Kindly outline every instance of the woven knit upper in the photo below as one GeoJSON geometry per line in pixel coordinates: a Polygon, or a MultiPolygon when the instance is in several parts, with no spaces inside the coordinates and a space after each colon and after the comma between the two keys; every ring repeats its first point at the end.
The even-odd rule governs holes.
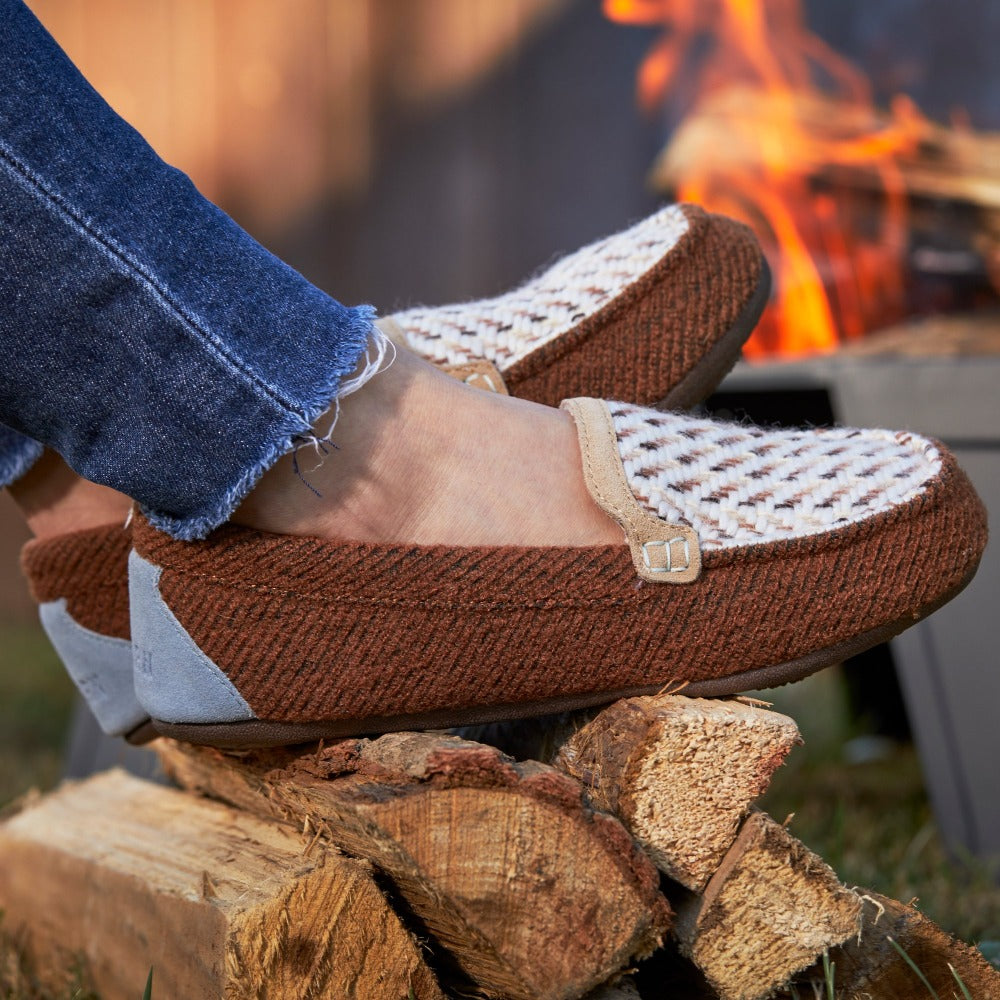
{"type": "Polygon", "coordinates": [[[608,403],[629,486],[642,507],[665,520],[686,524],[697,530],[702,548],[729,548],[813,535],[869,518],[915,498],[941,470],[941,456],[934,442],[907,432],[850,429],[796,430],[767,429],[661,412],[617,402],[608,403]]]}
{"type": "Polygon", "coordinates": [[[591,244],[567,256],[519,288],[494,298],[433,308],[419,307],[392,316],[406,334],[408,345],[419,354],[439,363],[458,365],[477,359],[488,359],[502,371],[603,308],[668,254],[690,227],[682,207],[673,204],[627,230],[591,244]]]}

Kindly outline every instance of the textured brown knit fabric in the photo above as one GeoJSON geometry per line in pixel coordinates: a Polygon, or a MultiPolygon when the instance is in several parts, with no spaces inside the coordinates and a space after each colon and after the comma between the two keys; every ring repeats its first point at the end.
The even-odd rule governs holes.
{"type": "Polygon", "coordinates": [[[462,548],[371,545],[274,536],[228,525],[200,543],[178,543],[140,521],[133,528],[136,550],[163,569],[160,586],[164,599],[200,647],[229,676],[260,719],[286,722],[367,719],[441,710],[526,703],[560,697],[668,686],[792,661],[901,619],[907,620],[967,581],[986,545],[986,513],[964,474],[946,453],[940,477],[917,500],[825,536],[705,553],[702,576],[691,584],[667,587],[638,581],[627,548],[462,548]]]}
{"type": "MultiPolygon", "coordinates": [[[[691,227],[665,259],[629,287],[612,302],[567,333],[531,353],[503,374],[510,393],[556,407],[564,397],[583,396],[627,400],[635,403],[654,404],[688,375],[717,341],[734,326],[761,280],[764,265],[758,241],[746,226],[720,216],[710,216],[697,206],[684,206],[691,227]]],[[[753,325],[751,321],[742,337],[748,336],[753,325]]]]}
{"type": "Polygon", "coordinates": [[[21,563],[33,597],[40,603],[66,598],[68,612],[80,625],[106,636],[130,639],[130,627],[127,572],[128,555],[131,547],[131,531],[119,524],[69,533],[52,538],[28,542],[22,550],[21,563]]]}

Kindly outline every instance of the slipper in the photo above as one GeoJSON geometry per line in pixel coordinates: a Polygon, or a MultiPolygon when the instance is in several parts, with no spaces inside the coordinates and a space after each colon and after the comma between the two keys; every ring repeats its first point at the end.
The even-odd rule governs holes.
{"type": "Polygon", "coordinates": [[[580,708],[665,689],[709,697],[784,684],[890,638],[958,593],[972,577],[986,542],[986,513],[967,478],[943,446],[916,435],[875,430],[768,430],[594,400],[570,400],[563,404],[577,424],[586,482],[596,502],[623,527],[627,545],[575,548],[469,547],[381,545],[278,536],[227,524],[202,542],[177,542],[136,517],[129,561],[136,692],[158,733],[194,742],[236,747],[288,743],[402,729],[468,725],[580,708]]]}
{"type": "Polygon", "coordinates": [[[735,362],[767,303],[771,277],[757,240],[746,226],[693,205],[671,205],[626,230],[577,250],[518,288],[495,298],[432,308],[413,308],[379,321],[378,325],[391,339],[472,384],[554,406],[569,396],[604,396],[671,408],[688,408],[706,399],[735,362]]]}
{"type": "MultiPolygon", "coordinates": [[[[706,398],[732,366],[765,306],[770,288],[770,274],[755,238],[746,226],[691,205],[669,206],[627,230],[576,251],[518,289],[491,300],[408,311],[377,321],[384,333],[472,386],[547,402],[578,393],[619,395],[675,407],[692,406],[706,398]]],[[[134,695],[128,654],[127,533],[115,526],[73,533],[27,546],[22,564],[41,606],[42,625],[104,731],[139,743],[151,736],[134,695]],[[86,625],[57,601],[68,598],[72,607],[86,606],[86,625]],[[100,585],[102,601],[90,600],[87,589],[100,585]]]]}
{"type": "Polygon", "coordinates": [[[131,544],[131,532],[119,523],[28,542],[21,551],[21,565],[38,608],[43,628],[74,682],[105,733],[141,743],[156,735],[148,726],[148,715],[138,702],[134,692],[127,581],[127,562],[131,544]]]}

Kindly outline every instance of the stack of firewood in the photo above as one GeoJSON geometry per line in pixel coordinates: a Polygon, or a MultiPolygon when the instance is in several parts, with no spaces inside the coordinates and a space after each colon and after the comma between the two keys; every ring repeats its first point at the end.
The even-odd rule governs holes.
{"type": "Polygon", "coordinates": [[[535,760],[518,761],[491,745],[450,735],[405,733],[296,749],[226,752],[161,741],[157,752],[181,792],[110,772],[30,802],[0,825],[0,907],[42,971],[80,959],[104,1000],[138,996],[152,966],[157,999],[347,997],[399,1000],[481,995],[500,998],[640,997],[631,973],[647,957],[696,967],[699,984],[682,993],[665,982],[650,996],[754,1000],[823,980],[825,963],[835,965],[838,997],[911,998],[925,995],[911,960],[941,997],[960,995],[953,967],[973,998],[1000,997],[1000,977],[975,950],[955,941],[909,907],[841,884],[826,864],[753,803],[800,737],[794,721],[746,700],[717,701],[663,696],[619,701],[585,723],[534,742],[535,760]]]}

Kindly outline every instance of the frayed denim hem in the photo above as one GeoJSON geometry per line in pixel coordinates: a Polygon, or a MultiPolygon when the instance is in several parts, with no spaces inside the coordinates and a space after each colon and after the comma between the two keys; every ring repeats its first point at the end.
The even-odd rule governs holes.
{"type": "Polygon", "coordinates": [[[275,425],[269,440],[262,442],[260,456],[236,483],[226,490],[222,498],[205,510],[183,518],[143,508],[142,512],[153,526],[179,540],[192,541],[203,539],[212,531],[225,523],[262,477],[282,456],[304,445],[325,440],[328,434],[318,438],[313,428],[316,421],[341,399],[360,388],[382,369],[386,355],[394,350],[390,340],[374,325],[375,311],[370,305],[354,308],[351,320],[338,330],[338,352],[353,357],[352,365],[336,370],[303,404],[301,413],[287,411],[286,418],[275,425]],[[367,359],[359,375],[351,376],[363,359],[367,359]]]}
{"type": "Polygon", "coordinates": [[[42,455],[44,448],[42,444],[13,430],[5,425],[0,424],[0,488],[7,487],[22,477],[42,455]]]}

